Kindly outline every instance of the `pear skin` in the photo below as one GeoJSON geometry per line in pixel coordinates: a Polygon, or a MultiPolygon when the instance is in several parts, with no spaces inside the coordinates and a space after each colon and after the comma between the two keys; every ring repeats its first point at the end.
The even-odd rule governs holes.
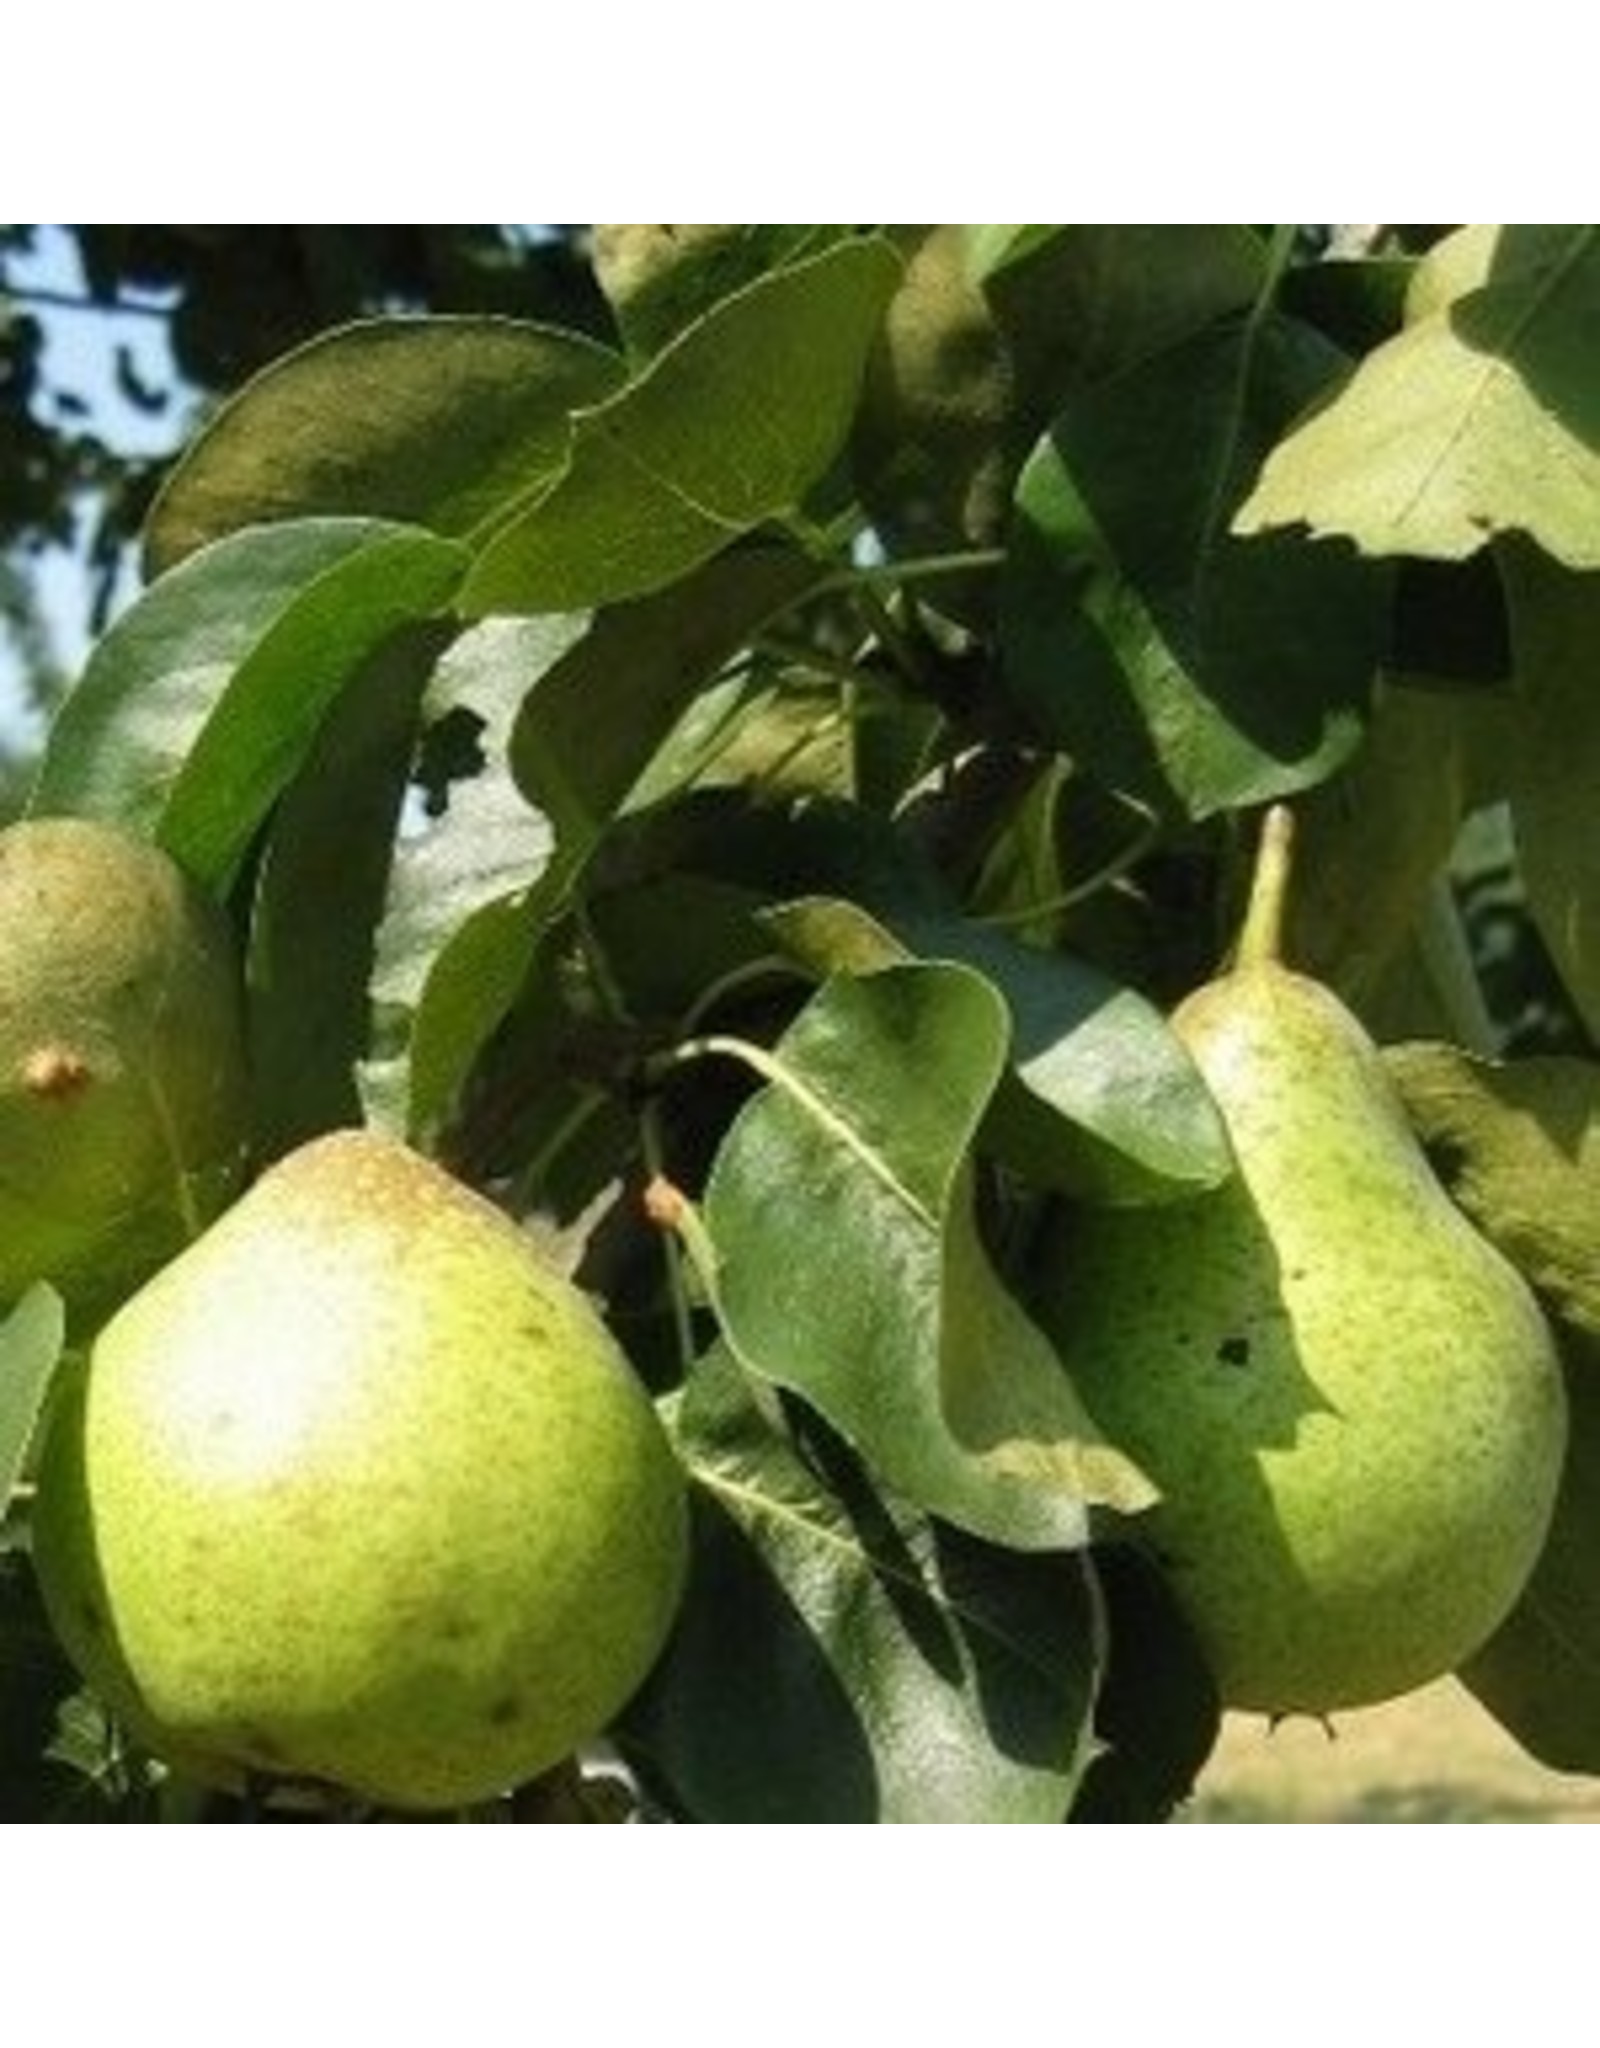
{"type": "Polygon", "coordinates": [[[40,817],[0,830],[0,1303],[12,1302],[39,1278],[56,1284],[81,1325],[117,1302],[188,1241],[233,1193],[242,1167],[247,1104],[239,970],[225,916],[160,849],[94,819],[40,817]]]}
{"type": "Polygon", "coordinates": [[[403,1145],[345,1131],[304,1146],[267,1173],[199,1242],[151,1281],[106,1326],[51,1423],[39,1476],[34,1544],[42,1591],[65,1646],[110,1704],[151,1747],[205,1783],[307,1779],[383,1805],[431,1810],[482,1800],[542,1772],[599,1732],[646,1674],[673,1620],[685,1568],[686,1509],[683,1473],[646,1394],[592,1306],[499,1211],[403,1145]]]}
{"type": "Polygon", "coordinates": [[[1269,813],[1252,905],[1234,969],[1188,998],[1172,1018],[1222,1110],[1238,1166],[1232,1181],[1189,1201],[1147,1210],[1080,1210],[1057,1231],[1042,1263],[1040,1312],[1092,1414],[1153,1480],[1163,1496],[1141,1524],[1197,1629],[1227,1704],[1277,1715],[1326,1712],[1389,1698],[1456,1668],[1492,1634],[1529,1578],[1550,1524],[1568,1433],[1563,1385],[1552,1337],[1527,1284],[1449,1200],[1430,1168],[1369,1037],[1337,998],[1275,957],[1289,857],[1289,814],[1269,813]]]}

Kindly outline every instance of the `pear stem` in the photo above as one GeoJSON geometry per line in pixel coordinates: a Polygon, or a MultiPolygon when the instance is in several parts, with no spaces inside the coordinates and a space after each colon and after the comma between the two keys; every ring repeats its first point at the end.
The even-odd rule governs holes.
{"type": "Polygon", "coordinates": [[[1248,968],[1281,961],[1288,888],[1291,876],[1294,826],[1293,815],[1286,805],[1273,804],[1263,819],[1248,903],[1236,950],[1235,969],[1248,968]]]}

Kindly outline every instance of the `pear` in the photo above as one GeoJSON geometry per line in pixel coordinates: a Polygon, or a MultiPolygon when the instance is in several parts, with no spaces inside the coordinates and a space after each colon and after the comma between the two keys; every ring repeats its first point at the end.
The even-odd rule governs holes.
{"type": "Polygon", "coordinates": [[[1435,1179],[1369,1037],[1335,996],[1277,959],[1290,852],[1290,813],[1269,812],[1252,897],[1233,970],[1187,998],[1172,1019],[1213,1093],[1228,1129],[1238,1170],[1220,1189],[1159,1209],[1081,1211],[1052,1235],[1042,1262],[1040,1312],[1092,1414],[1161,1490],[1144,1526],[1206,1650],[1225,1703],[1275,1715],[1324,1712],[1389,1698],[1453,1669],[1483,1644],[1514,1603],[1539,1555],[1551,1519],[1568,1431],[1562,1381],[1550,1331],[1520,1274],[1476,1232],[1435,1179]]]}
{"type": "Polygon", "coordinates": [[[51,1422],[38,1481],[33,1548],[42,1591],[63,1643],[106,1701],[151,1748],[202,1781],[230,1788],[261,1779],[310,1780],[386,1806],[431,1810],[484,1799],[545,1770],[602,1729],[648,1671],[674,1618],[686,1562],[686,1501],[682,1471],[645,1392],[591,1304],[510,1219],[407,1147],[372,1134],[345,1131],[310,1142],[275,1166],[196,1244],[161,1272],[107,1323],[51,1422]]]}
{"type": "Polygon", "coordinates": [[[52,1280],[81,1317],[113,1304],[196,1234],[234,1190],[242,1158],[247,1103],[238,968],[224,915],[161,850],[100,821],[42,817],[0,831],[0,1303],[13,1301],[36,1279],[52,1280]]]}

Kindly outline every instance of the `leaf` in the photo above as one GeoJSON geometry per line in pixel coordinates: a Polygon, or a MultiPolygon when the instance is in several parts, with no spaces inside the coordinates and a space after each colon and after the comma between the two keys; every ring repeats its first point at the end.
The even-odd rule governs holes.
{"type": "Polygon", "coordinates": [[[1507,786],[1530,913],[1559,973],[1592,1038],[1600,1040],[1600,836],[1595,832],[1593,791],[1600,786],[1600,579],[1570,575],[1519,546],[1501,550],[1516,667],[1515,745],[1507,757],[1507,786]]]}
{"type": "Polygon", "coordinates": [[[1228,533],[1228,518],[1256,464],[1288,419],[1337,367],[1339,357],[1308,329],[1275,317],[1209,332],[1073,397],[1028,462],[1018,487],[1015,535],[1002,590],[1001,640],[1007,684],[1045,736],[1105,784],[1164,811],[1197,818],[1303,789],[1328,776],[1357,745],[1384,629],[1384,580],[1344,551],[1280,540],[1246,543],[1228,533]]]}
{"type": "Polygon", "coordinates": [[[1106,1611],[1109,1657],[1094,1712],[1095,1753],[1067,1818],[1076,1824],[1137,1823],[1168,1820],[1191,1790],[1220,1733],[1221,1710],[1214,1680],[1192,1631],[1161,1574],[1149,1558],[1128,1544],[1097,1547],[1090,1556],[1106,1611]]]}
{"type": "Polygon", "coordinates": [[[28,1289],[0,1325],[0,1515],[5,1509],[24,1471],[32,1439],[56,1365],[61,1357],[66,1332],[62,1300],[50,1285],[40,1281],[28,1289]]]}
{"type": "Polygon", "coordinates": [[[433,679],[427,708],[434,725],[465,715],[478,761],[476,771],[451,782],[440,814],[404,839],[395,852],[385,913],[378,935],[372,991],[376,1001],[409,1014],[408,1045],[394,1062],[403,1068],[404,1126],[411,1137],[424,1136],[447,1113],[474,1058],[514,998],[538,941],[543,890],[557,848],[551,822],[514,785],[507,760],[510,732],[524,695],[579,642],[584,621],[498,619],[481,623],[453,647],[433,679]]]}
{"type": "Polygon", "coordinates": [[[652,356],[719,301],[769,271],[808,255],[852,232],[846,227],[789,224],[661,225],[598,224],[593,230],[595,274],[633,354],[652,356]]]}
{"type": "Polygon", "coordinates": [[[853,416],[868,349],[901,267],[887,243],[871,238],[852,240],[765,276],[715,306],[664,350],[617,396],[575,414],[569,463],[553,487],[530,496],[483,550],[461,598],[468,612],[572,610],[643,594],[670,583],[763,522],[793,512],[839,451],[853,416]]]}
{"type": "Polygon", "coordinates": [[[550,818],[565,854],[573,857],[591,848],[619,811],[692,699],[747,641],[821,579],[817,565],[795,547],[750,544],[711,561],[668,590],[612,607],[596,615],[581,639],[533,681],[511,735],[512,772],[531,801],[550,818]]]}
{"type": "Polygon", "coordinates": [[[1546,1545],[1520,1600],[1489,1642],[1460,1669],[1459,1678],[1530,1754],[1552,1769],[1600,1774],[1600,1578],[1594,1563],[1600,1540],[1600,1342],[1568,1329],[1562,1343],[1570,1422],[1567,1460],[1546,1545]]]}
{"type": "Polygon", "coordinates": [[[439,649],[440,631],[423,628],[390,640],[351,677],[275,815],[255,891],[247,967],[256,1154],[264,1162],[323,1130],[362,1121],[356,1074],[369,1046],[372,1019],[369,991],[376,930],[383,910],[416,740],[419,699],[439,649]]]}
{"type": "Polygon", "coordinates": [[[912,964],[827,983],[768,1055],[710,1040],[756,1064],[769,1085],[741,1112],[720,1147],[705,1198],[704,1219],[715,1256],[716,1309],[724,1336],[747,1369],[803,1394],[888,1484],[911,1502],[986,1538],[1020,1548],[1068,1547],[1083,1540],[1087,1503],[1141,1506],[1151,1496],[1140,1474],[1100,1439],[1047,1342],[995,1275],[976,1231],[968,1150],[1007,1056],[1007,1020],[1000,997],[966,967],[912,964]]]}
{"type": "Polygon", "coordinates": [[[1384,1056],[1410,1118],[1454,1199],[1563,1320],[1600,1342],[1600,1062],[1552,1055],[1497,1062],[1472,1057],[1449,1045],[1413,1044],[1387,1048],[1384,1056]]]}
{"type": "Polygon", "coordinates": [[[695,1822],[1050,1823],[1062,1818],[1083,1765],[1097,1650],[1097,1616],[1088,1573],[1078,1557],[1016,1555],[982,1544],[876,1495],[836,1444],[799,1444],[772,1424],[725,1353],[697,1366],[674,1418],[676,1439],[694,1483],[695,1539],[689,1587],[668,1651],[616,1734],[649,1787],[695,1822]]]}
{"type": "Polygon", "coordinates": [[[394,633],[445,608],[465,559],[454,545],[417,531],[367,521],[329,520],[250,530],[206,549],[145,594],[104,638],[56,719],[30,808],[35,813],[97,816],[158,839],[194,875],[215,885],[226,881],[269,809],[296,771],[323,717],[353,673],[394,633]]]}
{"type": "Polygon", "coordinates": [[[463,539],[505,506],[560,472],[567,458],[571,411],[601,401],[625,381],[625,366],[615,354],[582,335],[500,317],[375,318],[324,333],[268,366],[219,409],[187,448],[155,500],[144,534],[147,573],[158,576],[202,546],[250,525],[312,515],[357,515],[410,523],[463,539]]]}
{"type": "Polygon", "coordinates": [[[1231,1149],[1215,1106],[1189,1055],[1154,1006],[1083,961],[1037,950],[953,914],[885,909],[882,922],[854,904],[814,899],[766,911],[762,921],[798,959],[820,972],[868,972],[905,957],[958,962],[981,974],[1005,1001],[1010,1029],[1008,1072],[985,1120],[984,1142],[1001,1160],[1040,1184],[1103,1199],[1171,1199],[1224,1181],[1233,1170],[1231,1149]]]}
{"type": "MultiPolygon", "coordinates": [[[[1429,308],[1364,360],[1343,390],[1274,449],[1235,524],[1241,534],[1300,524],[1317,536],[1347,537],[1366,554],[1464,559],[1499,534],[1523,534],[1572,569],[1600,567],[1600,525],[1593,512],[1600,485],[1600,389],[1593,372],[1593,338],[1600,325],[1600,232],[1591,226],[1560,229],[1502,228],[1481,283],[1439,301],[1428,276],[1418,274],[1412,306],[1429,308]]],[[[1470,246],[1474,265],[1484,243],[1470,246]]]]}
{"type": "MultiPolygon", "coordinates": [[[[56,1754],[59,1727],[79,1688],[78,1676],[62,1652],[42,1608],[32,1574],[20,1548],[0,1548],[0,1823],[67,1821],[78,1817],[74,1807],[99,1805],[94,1792],[78,1770],[56,1754]]],[[[113,1814],[96,1810],[85,1817],[111,1819],[113,1814]]]]}

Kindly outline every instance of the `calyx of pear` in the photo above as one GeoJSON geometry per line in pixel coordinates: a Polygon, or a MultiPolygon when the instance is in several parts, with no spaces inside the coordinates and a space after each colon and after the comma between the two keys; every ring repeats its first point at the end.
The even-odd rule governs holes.
{"type": "Polygon", "coordinates": [[[1454,1669],[1484,1642],[1512,1606],[1539,1556],[1552,1515],[1568,1432],[1562,1380],[1549,1328],[1522,1277],[1467,1221],[1436,1180],[1369,1037],[1328,989],[1282,965],[1278,953],[1291,844],[1291,814],[1277,806],[1266,817],[1251,902],[1232,969],[1185,1000],[1171,1020],[1207,1080],[1228,1128],[1238,1171],[1222,1188],[1151,1210],[1082,1209],[1061,1224],[1042,1259],[1040,1312],[1095,1419],[1147,1472],[1163,1496],[1141,1525],[1195,1626],[1226,1704],[1273,1714],[1321,1713],[1389,1698],[1454,1669]]]}
{"type": "Polygon", "coordinates": [[[159,1274],[106,1325],[54,1414],[39,1475],[33,1545],[42,1592],[65,1646],[113,1709],[147,1745],[202,1781],[234,1789],[257,1779],[306,1780],[390,1807],[434,1810],[488,1798],[549,1768],[603,1728],[646,1674],[672,1623],[686,1566],[686,1507],[683,1474],[650,1401],[592,1305],[504,1214],[406,1146],[365,1132],[315,1139],[271,1169],[202,1239],[159,1274]]]}
{"type": "Polygon", "coordinates": [[[233,1192],[242,1161],[246,1106],[239,970],[224,913],[158,848],[104,823],[84,818],[38,818],[0,830],[0,1303],[13,1301],[37,1279],[55,1283],[81,1321],[115,1302],[186,1243],[233,1192]]]}

